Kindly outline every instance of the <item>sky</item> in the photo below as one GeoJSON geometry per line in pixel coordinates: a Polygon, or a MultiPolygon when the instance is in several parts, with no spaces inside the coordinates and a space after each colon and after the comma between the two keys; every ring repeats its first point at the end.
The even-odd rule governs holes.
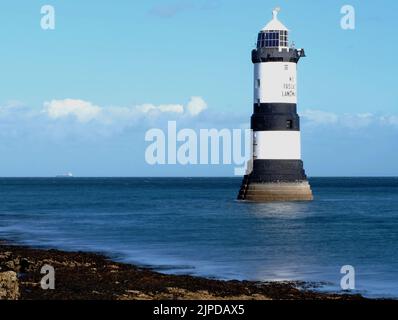
{"type": "Polygon", "coordinates": [[[300,48],[305,48],[307,57],[300,61],[298,70],[299,98],[298,107],[301,118],[303,159],[308,176],[398,176],[398,114],[397,83],[398,63],[394,57],[398,47],[396,39],[398,2],[383,0],[378,1],[336,0],[327,1],[307,0],[296,1],[178,0],[149,1],[113,0],[67,0],[15,0],[1,2],[0,17],[0,177],[48,177],[68,172],[81,176],[233,176],[233,165],[149,165],[144,158],[149,143],[144,138],[150,128],[165,128],[168,121],[175,120],[179,129],[186,128],[245,128],[249,126],[253,100],[253,67],[250,57],[258,32],[271,18],[272,8],[281,7],[279,18],[291,31],[290,38],[300,48]],[[342,6],[349,4],[355,8],[355,30],[343,30],[340,25],[342,6]],[[42,5],[51,5],[55,10],[55,30],[42,30],[42,5]]]}

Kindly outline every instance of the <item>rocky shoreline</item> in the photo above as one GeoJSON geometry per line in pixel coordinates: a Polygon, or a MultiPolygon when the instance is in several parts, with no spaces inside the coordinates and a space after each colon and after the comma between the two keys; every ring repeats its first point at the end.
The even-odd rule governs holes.
{"type": "Polygon", "coordinates": [[[222,281],[190,276],[167,275],[133,265],[114,262],[102,255],[82,252],[66,252],[55,250],[43,250],[20,246],[14,246],[0,240],[0,299],[13,300],[174,300],[320,300],[363,300],[363,296],[355,295],[318,293],[310,290],[311,284],[295,282],[265,282],[235,281],[222,281]],[[43,290],[40,283],[43,276],[40,272],[43,265],[51,265],[55,271],[55,290],[43,290]]]}

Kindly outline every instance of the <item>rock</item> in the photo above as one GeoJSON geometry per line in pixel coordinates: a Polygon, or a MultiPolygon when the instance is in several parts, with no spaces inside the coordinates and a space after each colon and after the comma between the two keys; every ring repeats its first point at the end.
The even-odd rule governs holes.
{"type": "Polygon", "coordinates": [[[29,271],[29,269],[32,264],[28,259],[24,258],[23,257],[20,261],[20,265],[19,272],[24,273],[28,271],[29,271]]]}
{"type": "Polygon", "coordinates": [[[18,300],[19,296],[19,287],[17,275],[16,273],[12,271],[7,271],[9,272],[4,272],[0,273],[0,300],[18,300]]]}
{"type": "MultiPolygon", "coordinates": [[[[23,258],[17,257],[13,259],[9,259],[5,260],[3,258],[1,262],[1,255],[0,258],[0,271],[13,271],[17,273],[25,273],[29,271],[29,270],[33,265],[33,263],[27,259],[23,258]]],[[[4,257],[2,258],[6,257],[8,256],[2,256],[4,257]]]]}
{"type": "Polygon", "coordinates": [[[2,252],[0,255],[0,261],[9,260],[9,259],[12,255],[12,252],[8,252],[8,251],[6,252],[2,252]]]}
{"type": "Polygon", "coordinates": [[[6,262],[4,265],[10,270],[15,272],[19,272],[20,259],[18,257],[14,259],[6,262]]]}

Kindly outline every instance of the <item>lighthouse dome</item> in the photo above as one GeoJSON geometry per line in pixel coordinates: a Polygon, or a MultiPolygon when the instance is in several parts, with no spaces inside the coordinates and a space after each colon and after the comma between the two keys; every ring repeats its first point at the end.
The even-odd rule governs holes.
{"type": "Polygon", "coordinates": [[[280,8],[275,8],[273,11],[273,19],[261,30],[264,31],[277,31],[275,30],[282,31],[289,31],[284,24],[279,21],[277,16],[280,10],[280,8]]]}
{"type": "Polygon", "coordinates": [[[278,14],[281,9],[277,8],[273,10],[273,17],[271,21],[261,30],[258,36],[257,44],[257,48],[288,48],[288,30],[285,25],[278,20],[278,14]]]}

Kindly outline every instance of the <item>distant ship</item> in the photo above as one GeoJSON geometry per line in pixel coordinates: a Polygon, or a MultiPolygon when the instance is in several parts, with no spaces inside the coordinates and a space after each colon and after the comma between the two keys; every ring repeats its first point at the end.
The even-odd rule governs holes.
{"type": "Polygon", "coordinates": [[[74,177],[72,173],[68,173],[64,174],[56,175],[56,178],[72,178],[74,177]]]}

